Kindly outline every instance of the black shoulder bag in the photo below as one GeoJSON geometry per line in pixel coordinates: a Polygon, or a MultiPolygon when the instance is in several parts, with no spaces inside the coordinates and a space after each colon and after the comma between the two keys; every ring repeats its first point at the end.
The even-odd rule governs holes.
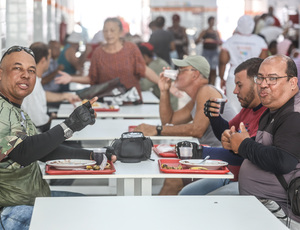
{"type": "Polygon", "coordinates": [[[149,138],[144,137],[143,133],[141,132],[126,132],[122,134],[120,139],[115,139],[111,144],[114,149],[116,155],[118,160],[122,162],[129,163],[135,163],[149,159],[150,159],[151,154],[153,145],[152,140],[149,138]]]}
{"type": "Polygon", "coordinates": [[[289,184],[288,184],[283,176],[284,175],[276,175],[276,176],[280,183],[283,187],[287,193],[288,199],[288,201],[291,206],[292,211],[294,215],[300,216],[300,177],[297,177],[291,180],[289,184]]]}

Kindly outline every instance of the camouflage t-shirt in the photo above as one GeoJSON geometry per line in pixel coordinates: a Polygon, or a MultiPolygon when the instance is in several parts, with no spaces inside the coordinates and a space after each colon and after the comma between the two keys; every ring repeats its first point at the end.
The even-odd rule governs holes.
{"type": "MultiPolygon", "coordinates": [[[[8,102],[0,96],[0,159],[5,158],[9,154],[12,149],[24,140],[27,136],[31,136],[37,134],[36,128],[31,120],[27,114],[19,108],[8,102]]],[[[1,162],[0,165],[1,168],[1,162]]]]}
{"type": "MultiPolygon", "coordinates": [[[[26,113],[22,110],[4,99],[5,98],[0,97],[0,173],[2,174],[0,178],[0,187],[2,199],[0,199],[0,206],[5,206],[7,202],[3,201],[5,196],[10,197],[10,194],[5,194],[5,191],[22,191],[27,194],[20,194],[20,196],[24,196],[28,195],[28,200],[24,199],[25,204],[32,204],[34,197],[41,196],[50,196],[50,191],[47,182],[43,180],[41,172],[37,162],[34,162],[29,165],[24,167],[17,163],[7,157],[11,151],[27,137],[37,134],[37,129],[26,113]],[[21,171],[28,173],[28,175],[24,175],[23,181],[18,181],[22,178],[17,178],[21,171]]],[[[16,200],[13,204],[17,205],[19,203],[16,200]]],[[[20,204],[23,204],[20,198],[20,204]]],[[[16,199],[18,199],[17,195],[16,199]]]]}

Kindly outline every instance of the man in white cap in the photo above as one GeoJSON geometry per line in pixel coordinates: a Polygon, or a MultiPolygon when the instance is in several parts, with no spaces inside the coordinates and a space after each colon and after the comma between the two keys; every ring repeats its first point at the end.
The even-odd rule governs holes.
{"type": "MultiPolygon", "coordinates": [[[[172,110],[170,102],[170,95],[171,79],[164,77],[163,73],[161,73],[159,82],[160,94],[160,116],[162,125],[155,126],[146,124],[141,124],[134,130],[143,132],[145,136],[153,136],[157,135],[172,136],[190,136],[198,138],[200,143],[216,147],[220,146],[220,142],[215,136],[211,127],[209,119],[204,115],[204,105],[206,101],[213,97],[216,98],[225,98],[223,93],[212,85],[207,84],[210,71],[210,67],[209,64],[205,58],[201,56],[189,56],[182,60],[176,59],[172,59],[173,62],[178,68],[179,73],[175,81],[175,85],[179,90],[184,91],[190,96],[191,100],[182,108],[176,111],[172,110]]],[[[160,194],[163,195],[174,195],[178,193],[183,185],[182,179],[171,179],[169,180],[165,180],[165,184],[160,194]],[[178,191],[177,191],[173,188],[178,188],[178,191]]],[[[233,110],[230,104],[226,104],[223,115],[226,120],[231,120],[236,114],[233,110]]]]}
{"type": "Polygon", "coordinates": [[[241,63],[253,57],[259,57],[263,59],[268,56],[268,47],[264,39],[257,35],[252,33],[254,29],[255,23],[252,17],[248,15],[244,15],[239,18],[235,32],[227,41],[223,43],[220,54],[219,59],[219,75],[221,79],[221,88],[225,87],[226,93],[228,100],[233,106],[236,113],[237,113],[241,110],[241,106],[237,98],[233,93],[235,87],[234,76],[234,71],[237,66],[241,63]],[[230,63],[230,69],[226,80],[225,82],[224,76],[225,70],[227,63],[230,63]]]}

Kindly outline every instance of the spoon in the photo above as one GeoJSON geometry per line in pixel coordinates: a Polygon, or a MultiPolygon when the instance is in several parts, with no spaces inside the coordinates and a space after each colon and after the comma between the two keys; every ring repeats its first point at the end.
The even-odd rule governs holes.
{"type": "Polygon", "coordinates": [[[203,163],[208,159],[211,157],[208,155],[203,159],[203,160],[198,163],[198,164],[202,164],[203,163]]]}

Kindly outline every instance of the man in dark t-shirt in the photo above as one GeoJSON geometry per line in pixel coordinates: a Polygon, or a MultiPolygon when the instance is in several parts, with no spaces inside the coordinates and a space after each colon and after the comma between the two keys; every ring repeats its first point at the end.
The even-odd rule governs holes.
{"type": "Polygon", "coordinates": [[[164,17],[160,16],[156,18],[155,22],[156,28],[151,35],[149,41],[154,47],[154,53],[159,57],[163,59],[169,64],[171,64],[170,56],[170,52],[176,49],[174,39],[175,41],[173,34],[170,32],[163,29],[165,22],[165,21],[164,17]]]}

